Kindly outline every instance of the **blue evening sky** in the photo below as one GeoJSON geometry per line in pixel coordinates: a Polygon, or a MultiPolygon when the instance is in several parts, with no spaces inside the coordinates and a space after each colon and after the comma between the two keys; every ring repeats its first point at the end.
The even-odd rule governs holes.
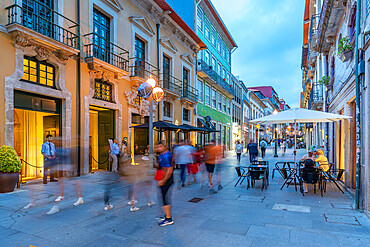
{"type": "Polygon", "coordinates": [[[301,0],[212,0],[213,3],[232,35],[238,45],[237,49],[232,56],[232,71],[235,76],[239,76],[244,82],[247,87],[270,85],[274,87],[280,98],[282,98],[292,107],[299,107],[300,93],[302,89],[301,68],[301,58],[303,34],[303,18],[305,1],[301,0]]]}

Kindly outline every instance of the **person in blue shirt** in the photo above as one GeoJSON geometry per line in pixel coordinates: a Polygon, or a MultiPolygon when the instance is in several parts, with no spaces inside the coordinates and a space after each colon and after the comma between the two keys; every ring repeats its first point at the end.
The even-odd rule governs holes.
{"type": "Polygon", "coordinates": [[[163,201],[163,205],[162,208],[166,216],[160,218],[159,226],[171,225],[174,223],[171,216],[171,204],[170,200],[171,194],[171,188],[174,182],[173,175],[173,168],[172,163],[173,157],[171,153],[163,141],[159,141],[157,144],[157,152],[159,153],[158,160],[158,169],[165,171],[162,179],[158,181],[158,186],[161,193],[161,197],[163,201]]]}
{"type": "Polygon", "coordinates": [[[118,143],[119,143],[118,139],[115,139],[113,144],[112,144],[110,153],[112,158],[113,158],[112,170],[113,172],[117,172],[118,170],[118,164],[120,156],[120,149],[118,143]]]}
{"type": "Polygon", "coordinates": [[[54,175],[55,157],[56,152],[55,151],[55,145],[51,142],[53,137],[51,136],[53,135],[48,134],[46,137],[47,141],[44,143],[42,145],[41,153],[43,154],[44,158],[44,164],[43,183],[46,184],[47,184],[47,175],[49,171],[50,178],[50,182],[58,182],[56,181],[58,180],[54,179],[54,175]]]}

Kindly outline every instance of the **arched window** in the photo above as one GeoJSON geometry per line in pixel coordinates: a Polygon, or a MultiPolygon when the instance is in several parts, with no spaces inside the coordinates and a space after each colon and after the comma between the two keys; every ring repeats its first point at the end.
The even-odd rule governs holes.
{"type": "Polygon", "coordinates": [[[54,66],[43,61],[40,61],[35,58],[31,57],[24,57],[23,64],[23,76],[21,80],[34,83],[40,84],[45,86],[54,87],[55,87],[55,68],[54,66]]]}

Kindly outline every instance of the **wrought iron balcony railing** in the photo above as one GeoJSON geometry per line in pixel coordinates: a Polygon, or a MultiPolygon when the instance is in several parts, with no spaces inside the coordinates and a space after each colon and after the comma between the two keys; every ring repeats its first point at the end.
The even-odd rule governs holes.
{"type": "Polygon", "coordinates": [[[129,56],[129,52],[126,50],[104,38],[95,33],[90,33],[85,36],[88,41],[86,45],[84,45],[87,59],[88,58],[94,57],[112,65],[123,70],[128,72],[129,56]]]}
{"type": "Polygon", "coordinates": [[[198,90],[195,88],[189,85],[183,85],[183,92],[182,96],[185,98],[187,98],[191,100],[196,102],[197,100],[198,102],[198,90]]]}
{"type": "Polygon", "coordinates": [[[179,79],[168,74],[162,74],[162,83],[163,89],[166,89],[177,94],[182,95],[182,81],[179,79]]]}
{"type": "Polygon", "coordinates": [[[49,7],[35,0],[31,2],[33,3],[32,7],[24,5],[20,5],[16,3],[10,6],[6,7],[6,9],[8,12],[8,25],[15,24],[19,24],[43,35],[47,36],[68,46],[79,50],[79,44],[80,42],[78,34],[78,24],[70,19],[66,17],[55,11],[49,7]]]}
{"type": "Polygon", "coordinates": [[[134,57],[129,59],[131,65],[129,66],[131,71],[131,77],[139,77],[145,80],[151,77],[157,79],[158,73],[158,68],[143,59],[142,59],[134,57]]]}
{"type": "Polygon", "coordinates": [[[235,96],[235,92],[234,88],[227,83],[222,77],[218,75],[216,71],[213,70],[212,66],[208,65],[206,62],[201,59],[198,59],[197,62],[197,70],[199,71],[203,71],[209,77],[224,89],[233,96],[235,96]]]}

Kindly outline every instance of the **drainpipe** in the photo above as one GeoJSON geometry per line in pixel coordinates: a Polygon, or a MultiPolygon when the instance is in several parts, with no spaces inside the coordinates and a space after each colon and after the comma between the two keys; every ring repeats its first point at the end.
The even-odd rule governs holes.
{"type": "Polygon", "coordinates": [[[360,111],[361,107],[360,100],[360,80],[358,68],[359,56],[359,50],[358,43],[360,36],[360,29],[361,7],[361,0],[357,0],[356,27],[356,36],[355,59],[355,65],[356,87],[356,209],[360,209],[360,201],[361,193],[360,189],[361,183],[360,178],[361,180],[361,175],[360,171],[361,167],[361,124],[360,126],[361,120],[361,116],[360,111]]]}
{"type": "MultiPolygon", "coordinates": [[[[159,83],[160,77],[160,53],[159,36],[159,32],[160,24],[156,24],[157,38],[156,40],[157,44],[157,74],[158,82],[156,83],[159,83]]],[[[161,106],[160,108],[161,102],[158,102],[157,114],[158,120],[159,121],[161,120],[160,116],[160,112],[161,106]]],[[[162,139],[162,132],[160,132],[160,139],[162,139]]]]}
{"type": "MultiPolygon", "coordinates": [[[[80,93],[81,77],[81,52],[78,53],[77,62],[77,83],[76,87],[77,99],[76,105],[77,123],[77,175],[80,176],[81,174],[81,97],[80,93]]],[[[78,49],[81,50],[80,41],[81,43],[80,36],[81,29],[80,24],[80,0],[77,0],[77,10],[78,38],[78,49]]]]}

